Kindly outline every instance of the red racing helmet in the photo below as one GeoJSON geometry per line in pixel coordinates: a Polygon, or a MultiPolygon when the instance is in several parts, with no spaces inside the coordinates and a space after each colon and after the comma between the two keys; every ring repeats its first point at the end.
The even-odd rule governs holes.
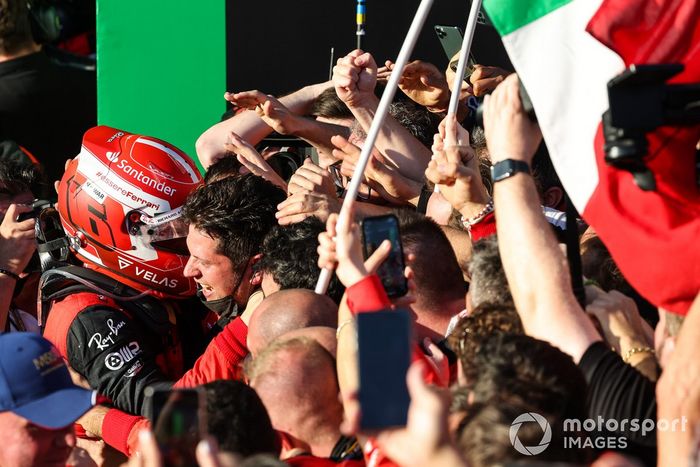
{"type": "Polygon", "coordinates": [[[141,292],[150,290],[154,295],[173,298],[182,298],[194,295],[197,289],[194,281],[183,276],[183,270],[188,258],[185,242],[187,227],[180,217],[182,207],[189,193],[203,182],[200,172],[192,160],[180,150],[166,142],[152,137],[132,134],[105,126],[97,126],[85,132],[80,154],[70,162],[58,187],[58,212],[74,253],[90,267],[141,292]]]}

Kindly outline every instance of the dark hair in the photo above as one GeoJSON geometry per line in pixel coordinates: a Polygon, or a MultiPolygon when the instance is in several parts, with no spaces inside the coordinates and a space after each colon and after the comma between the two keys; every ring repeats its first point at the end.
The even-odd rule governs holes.
{"type": "Polygon", "coordinates": [[[262,239],[276,223],[275,213],[277,205],[286,198],[285,193],[278,187],[260,177],[250,174],[237,177],[228,177],[198,188],[190,194],[184,206],[183,213],[184,219],[198,230],[217,240],[217,252],[228,257],[232,261],[234,268],[239,268],[260,251],[262,239]]]}
{"type": "MultiPolygon", "coordinates": [[[[317,217],[309,217],[303,221],[286,226],[275,225],[266,236],[262,243],[261,251],[263,255],[257,266],[262,272],[271,274],[275,282],[279,285],[281,290],[299,288],[314,290],[319,275],[317,246],[318,242],[318,235],[325,230],[324,224],[317,217]]],[[[327,295],[338,305],[345,289],[334,274],[328,288],[327,295]]]]}
{"type": "Polygon", "coordinates": [[[234,155],[228,155],[219,159],[211,165],[208,168],[204,176],[204,183],[207,184],[215,182],[227,177],[234,177],[240,175],[240,169],[242,165],[234,155]]]}
{"type": "Polygon", "coordinates": [[[389,111],[390,115],[409,131],[412,135],[428,148],[432,146],[434,136],[437,132],[439,123],[434,114],[430,112],[425,108],[412,101],[395,101],[390,106],[389,111]]]}
{"type": "Polygon", "coordinates": [[[533,158],[532,165],[532,174],[537,190],[541,197],[549,188],[556,187],[563,189],[561,182],[554,168],[547,148],[543,140],[538,147],[533,158]]]}
{"type": "Polygon", "coordinates": [[[0,0],[0,52],[7,54],[14,54],[18,49],[31,43],[32,39],[29,17],[26,0],[0,0]]]}
{"type": "Polygon", "coordinates": [[[452,300],[465,297],[466,288],[458,261],[450,243],[442,229],[431,219],[411,210],[400,209],[395,211],[399,221],[401,239],[405,255],[413,253],[415,258],[411,265],[417,290],[418,301],[432,307],[437,307],[452,300]]]}
{"type": "MultiPolygon", "coordinates": [[[[562,442],[564,420],[571,419],[583,420],[586,416],[586,381],[571,357],[548,343],[525,335],[507,334],[498,334],[486,339],[476,356],[477,378],[472,388],[474,403],[464,421],[459,443],[470,464],[476,466],[498,464],[523,457],[513,447],[509,434],[512,423],[520,415],[529,412],[534,412],[546,418],[552,430],[554,442],[541,454],[543,460],[574,461],[586,460],[588,450],[564,449],[562,442]]],[[[538,445],[544,433],[537,423],[523,423],[516,434],[525,446],[538,445]]]]}
{"type": "Polygon", "coordinates": [[[479,240],[472,245],[472,252],[468,267],[470,278],[470,293],[472,305],[476,307],[483,303],[487,303],[504,307],[514,307],[513,300],[502,263],[496,234],[479,240]]]}
{"type": "Polygon", "coordinates": [[[586,278],[595,280],[604,291],[616,290],[629,295],[631,288],[611,256],[607,248],[599,237],[596,235],[590,237],[583,241],[581,245],[582,273],[586,278]]]}
{"type": "Polygon", "coordinates": [[[460,360],[463,373],[469,387],[475,383],[478,376],[477,356],[486,340],[497,334],[524,334],[524,330],[519,316],[514,308],[484,303],[474,309],[472,313],[462,318],[448,337],[449,346],[457,355],[460,360]]]}
{"type": "Polygon", "coordinates": [[[658,310],[631,286],[622,273],[605,245],[596,234],[587,238],[581,242],[581,253],[582,273],[585,278],[593,280],[605,291],[616,290],[633,299],[643,319],[654,328],[658,322],[658,310]]]}
{"type": "MultiPolygon", "coordinates": [[[[530,412],[538,413],[546,419],[551,430],[552,441],[546,449],[536,457],[537,465],[549,465],[553,462],[566,465],[587,465],[592,453],[589,449],[566,448],[562,441],[564,435],[572,435],[568,431],[564,433],[564,417],[540,412],[536,408],[518,401],[501,400],[501,401],[473,405],[462,423],[463,427],[459,433],[458,442],[460,450],[468,464],[473,467],[490,467],[496,465],[530,465],[529,462],[524,464],[514,463],[520,461],[532,461],[532,457],[520,453],[515,449],[510,436],[510,431],[514,420],[521,415],[530,412]]],[[[525,446],[538,446],[543,439],[543,431],[538,423],[524,422],[517,429],[517,439],[525,446]]]]}
{"type": "Polygon", "coordinates": [[[455,384],[449,388],[451,397],[449,411],[450,415],[468,412],[470,405],[469,401],[470,391],[468,387],[455,384]]]}
{"type": "Polygon", "coordinates": [[[530,405],[540,413],[561,415],[565,418],[582,418],[585,414],[586,390],[587,384],[581,372],[571,357],[547,342],[524,335],[500,333],[492,336],[484,341],[475,358],[477,378],[472,387],[475,402],[487,402],[493,400],[520,400],[524,404],[530,405]]]}
{"type": "Polygon", "coordinates": [[[354,118],[352,113],[344,102],[338,97],[334,87],[329,87],[319,94],[317,98],[313,102],[309,114],[313,116],[337,119],[350,119],[354,118]]]}
{"type": "Polygon", "coordinates": [[[493,194],[493,183],[491,179],[491,163],[486,142],[485,134],[483,128],[479,126],[475,126],[470,133],[470,144],[474,150],[479,162],[479,170],[483,183],[489,194],[493,194]]]}
{"type": "Polygon", "coordinates": [[[20,162],[10,159],[4,158],[0,160],[0,183],[5,191],[9,192],[13,196],[26,191],[31,191],[35,198],[43,198],[48,195],[47,190],[48,185],[45,178],[42,168],[36,164],[20,162]]]}
{"type": "Polygon", "coordinates": [[[218,380],[204,385],[207,403],[207,428],[210,435],[214,436],[221,450],[239,454],[244,457],[255,454],[262,453],[279,454],[279,446],[277,436],[265,407],[256,392],[249,386],[239,381],[227,380],[218,380]]]}

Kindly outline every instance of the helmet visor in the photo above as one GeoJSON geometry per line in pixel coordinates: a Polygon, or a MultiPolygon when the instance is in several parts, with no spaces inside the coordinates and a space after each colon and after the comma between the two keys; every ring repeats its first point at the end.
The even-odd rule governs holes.
{"type": "Polygon", "coordinates": [[[126,218],[130,221],[129,232],[137,241],[145,246],[158,250],[185,256],[189,256],[189,252],[187,248],[186,241],[188,230],[188,225],[182,217],[182,207],[154,216],[149,216],[139,212],[133,212],[126,218]]]}

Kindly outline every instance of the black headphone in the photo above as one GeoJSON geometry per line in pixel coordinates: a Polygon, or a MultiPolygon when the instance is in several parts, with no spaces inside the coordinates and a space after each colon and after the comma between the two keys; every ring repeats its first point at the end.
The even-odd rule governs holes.
{"type": "Polygon", "coordinates": [[[33,37],[37,43],[44,44],[52,43],[61,38],[66,29],[66,24],[70,17],[70,5],[58,0],[26,0],[33,37]]]}

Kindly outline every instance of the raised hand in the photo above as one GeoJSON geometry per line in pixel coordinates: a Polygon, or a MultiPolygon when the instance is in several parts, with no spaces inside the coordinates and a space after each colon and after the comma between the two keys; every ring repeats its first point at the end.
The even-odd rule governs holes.
{"type": "Polygon", "coordinates": [[[495,163],[508,158],[523,161],[530,164],[537,148],[541,141],[542,137],[538,124],[529,119],[522,109],[522,105],[519,95],[519,83],[517,75],[513,74],[505,79],[494,93],[485,97],[484,102],[484,130],[491,161],[495,163]]]}
{"type": "Polygon", "coordinates": [[[369,96],[372,96],[376,85],[377,77],[377,66],[371,54],[359,50],[355,50],[343,58],[338,59],[337,64],[333,70],[333,84],[340,99],[350,107],[362,106],[369,96]]]}
{"type": "Polygon", "coordinates": [[[253,110],[267,100],[268,96],[262,92],[257,90],[243,91],[245,92],[234,93],[226,92],[223,98],[232,104],[242,108],[253,110]]]}
{"type": "Polygon", "coordinates": [[[473,95],[478,97],[486,95],[495,89],[511,72],[497,67],[480,65],[476,65],[474,70],[469,79],[472,87],[472,91],[473,95]]]}
{"type": "Polygon", "coordinates": [[[636,347],[653,347],[653,331],[640,315],[634,300],[615,290],[609,292],[599,291],[586,307],[586,312],[594,316],[600,324],[606,341],[624,357],[629,350],[636,347]]]}
{"type": "Polygon", "coordinates": [[[303,165],[297,169],[290,179],[288,185],[288,194],[291,195],[304,191],[321,193],[335,196],[336,192],[336,188],[332,176],[328,170],[323,169],[317,165],[310,159],[306,159],[303,165]]]}
{"type": "Polygon", "coordinates": [[[377,70],[377,82],[383,84],[387,83],[390,78],[392,71],[389,67],[394,63],[387,59],[384,66],[379,67],[377,70]]]}
{"type": "MultiPolygon", "coordinates": [[[[406,204],[416,200],[420,195],[422,183],[404,176],[377,151],[374,150],[366,168],[364,182],[386,200],[395,204],[406,204]]],[[[343,161],[341,171],[344,175],[353,173],[355,165],[360,156],[361,150],[346,139],[340,136],[334,136],[330,141],[337,147],[333,151],[333,156],[343,161]]]]}
{"type": "Polygon", "coordinates": [[[307,218],[313,216],[317,217],[323,221],[327,220],[331,214],[340,212],[341,204],[340,200],[333,194],[331,195],[323,193],[303,190],[295,193],[277,206],[276,217],[280,225],[287,225],[302,221],[307,218]]]}
{"type": "Polygon", "coordinates": [[[391,250],[391,243],[387,240],[383,241],[365,262],[363,256],[360,230],[357,223],[353,219],[353,209],[345,209],[340,215],[332,214],[326,224],[326,231],[319,234],[319,244],[318,249],[319,257],[318,264],[320,268],[335,269],[338,277],[342,284],[348,288],[369,275],[374,266],[387,258],[391,250]]]}
{"type": "Polygon", "coordinates": [[[447,116],[440,124],[439,133],[435,135],[433,147],[433,156],[425,172],[426,178],[440,187],[440,192],[447,201],[466,218],[470,218],[482,210],[490,200],[488,193],[482,182],[478,166],[478,159],[469,143],[469,133],[458,124],[453,116],[447,116]]]}
{"type": "Polygon", "coordinates": [[[224,145],[227,151],[235,153],[238,161],[242,164],[245,169],[253,174],[261,177],[278,186],[285,191],[287,191],[287,183],[278,175],[261,155],[257,151],[253,146],[233,132],[230,132],[229,143],[224,145]]]}
{"type": "Polygon", "coordinates": [[[283,104],[273,96],[267,94],[267,98],[262,104],[258,105],[254,109],[259,117],[274,130],[278,133],[284,135],[294,135],[298,126],[298,120],[305,117],[294,114],[283,104]]]}
{"type": "Polygon", "coordinates": [[[31,211],[31,207],[25,205],[11,204],[6,212],[0,227],[0,267],[13,273],[20,274],[23,272],[36,248],[35,231],[34,227],[35,223],[34,219],[29,219],[19,222],[15,221],[20,214],[31,211]]]}
{"type": "MultiPolygon", "coordinates": [[[[417,103],[426,107],[433,112],[439,112],[446,111],[450,100],[450,93],[447,81],[443,73],[431,63],[418,60],[408,63],[405,67],[401,78],[399,82],[399,88],[410,98],[417,103]]],[[[394,64],[388,67],[393,70],[394,64]]]]}

